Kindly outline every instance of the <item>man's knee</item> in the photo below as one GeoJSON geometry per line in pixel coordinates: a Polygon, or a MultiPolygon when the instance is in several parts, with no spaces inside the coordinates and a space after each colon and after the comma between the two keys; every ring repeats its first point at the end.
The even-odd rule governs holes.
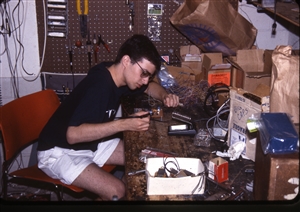
{"type": "Polygon", "coordinates": [[[121,180],[119,183],[112,185],[108,195],[107,198],[110,200],[117,200],[121,199],[125,197],[125,185],[121,180]]]}

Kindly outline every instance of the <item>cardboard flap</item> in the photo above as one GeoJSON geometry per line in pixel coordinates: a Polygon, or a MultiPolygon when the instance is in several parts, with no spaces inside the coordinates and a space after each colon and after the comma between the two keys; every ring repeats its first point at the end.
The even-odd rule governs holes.
{"type": "Polygon", "coordinates": [[[237,57],[237,62],[242,69],[246,72],[263,72],[264,70],[264,51],[266,50],[260,49],[253,50],[251,49],[249,50],[239,50],[238,49],[236,59],[237,57]]]}
{"type": "Polygon", "coordinates": [[[231,59],[229,58],[225,58],[225,60],[233,66],[233,67],[242,71],[244,71],[242,67],[231,59]]]}
{"type": "Polygon", "coordinates": [[[263,97],[269,96],[270,94],[270,86],[265,85],[263,84],[259,84],[256,88],[252,93],[257,96],[262,98],[263,97]]]}
{"type": "Polygon", "coordinates": [[[218,64],[222,64],[223,62],[223,60],[222,53],[208,53],[204,54],[203,60],[203,64],[202,64],[203,66],[207,71],[211,69],[212,65],[218,64]]]}

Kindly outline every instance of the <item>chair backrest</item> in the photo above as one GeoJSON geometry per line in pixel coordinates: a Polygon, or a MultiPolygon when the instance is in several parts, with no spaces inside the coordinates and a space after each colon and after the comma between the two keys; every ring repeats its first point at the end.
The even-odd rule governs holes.
{"type": "Polygon", "coordinates": [[[38,139],[39,135],[41,131],[52,115],[58,107],[60,103],[59,99],[56,93],[52,90],[43,90],[35,93],[24,96],[14,100],[0,107],[0,130],[2,134],[3,139],[4,153],[4,158],[6,161],[11,160],[21,151],[28,146],[38,139]]]}

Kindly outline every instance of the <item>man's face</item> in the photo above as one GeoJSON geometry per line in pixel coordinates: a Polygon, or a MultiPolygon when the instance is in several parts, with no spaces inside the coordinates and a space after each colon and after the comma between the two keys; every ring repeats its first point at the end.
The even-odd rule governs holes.
{"type": "Polygon", "coordinates": [[[142,61],[134,61],[135,63],[130,65],[129,68],[130,69],[129,72],[130,72],[128,75],[129,79],[127,81],[127,85],[128,85],[130,89],[135,90],[133,89],[139,88],[143,85],[144,85],[148,84],[149,80],[154,76],[155,72],[155,66],[149,61],[145,59],[140,60],[142,61]]]}

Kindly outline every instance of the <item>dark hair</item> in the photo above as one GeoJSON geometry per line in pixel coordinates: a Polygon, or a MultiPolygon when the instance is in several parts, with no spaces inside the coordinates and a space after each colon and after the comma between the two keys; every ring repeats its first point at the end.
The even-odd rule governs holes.
{"type": "Polygon", "coordinates": [[[159,70],[161,66],[161,59],[159,54],[155,46],[152,42],[147,36],[140,34],[135,34],[124,42],[120,48],[117,54],[116,58],[114,62],[116,64],[120,63],[121,60],[124,55],[128,55],[132,60],[132,64],[135,61],[139,61],[143,58],[148,60],[149,61],[155,66],[156,70],[159,70]]]}

